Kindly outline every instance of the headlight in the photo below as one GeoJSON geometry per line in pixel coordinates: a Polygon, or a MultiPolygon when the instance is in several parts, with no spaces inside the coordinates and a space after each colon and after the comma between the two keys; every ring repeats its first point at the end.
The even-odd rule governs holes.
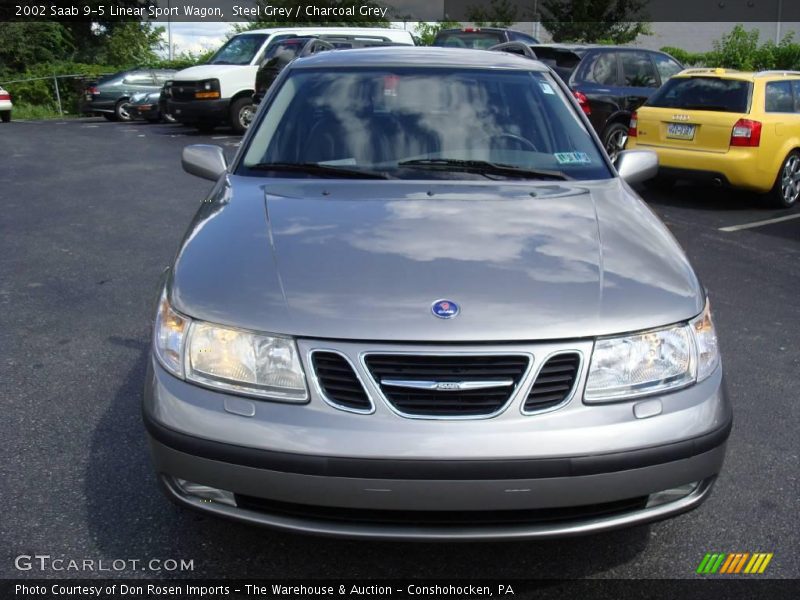
{"type": "Polygon", "coordinates": [[[187,330],[191,321],[172,310],[166,298],[166,292],[163,292],[160,299],[154,327],[154,352],[162,366],[177,377],[183,378],[183,358],[184,344],[187,330]]]}
{"type": "Polygon", "coordinates": [[[622,400],[678,389],[708,377],[719,363],[717,341],[708,303],[702,314],[688,324],[669,327],[663,329],[620,337],[596,340],[583,398],[588,403],[622,400]]]}
{"type": "Polygon", "coordinates": [[[203,323],[196,323],[192,326],[187,346],[186,375],[188,380],[223,389],[257,396],[299,402],[307,399],[304,375],[294,341],[289,338],[270,336],[203,323]]]}
{"type": "Polygon", "coordinates": [[[694,335],[697,352],[697,380],[702,381],[712,374],[720,362],[720,357],[717,338],[715,328],[711,318],[710,302],[707,301],[704,311],[694,320],[690,324],[694,335]]]}
{"type": "Polygon", "coordinates": [[[294,340],[286,337],[270,336],[189,319],[178,314],[170,307],[164,293],[160,301],[155,326],[154,342],[155,354],[166,369],[178,377],[210,387],[241,394],[291,402],[304,402],[307,398],[305,378],[294,340]]]}

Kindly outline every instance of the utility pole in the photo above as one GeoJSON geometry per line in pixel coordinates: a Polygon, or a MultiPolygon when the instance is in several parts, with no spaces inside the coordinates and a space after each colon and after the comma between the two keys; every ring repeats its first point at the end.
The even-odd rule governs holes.
{"type": "Polygon", "coordinates": [[[168,18],[168,60],[171,61],[173,60],[173,49],[171,27],[171,17],[170,4],[170,0],[167,0],[168,18]]]}
{"type": "Polygon", "coordinates": [[[777,7],[778,13],[777,17],[776,30],[775,45],[780,43],[781,30],[782,8],[782,0],[778,0],[777,7]]]}

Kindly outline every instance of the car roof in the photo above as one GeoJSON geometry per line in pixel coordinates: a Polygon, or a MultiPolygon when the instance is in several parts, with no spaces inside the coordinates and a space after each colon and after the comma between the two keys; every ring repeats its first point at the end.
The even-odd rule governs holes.
{"type": "Polygon", "coordinates": [[[755,72],[749,71],[739,71],[734,69],[716,68],[688,68],[673,76],[685,78],[711,76],[722,79],[733,79],[753,82],[757,79],[777,80],[797,78],[800,77],[800,72],[796,71],[768,70],[755,72]]]}
{"type": "Polygon", "coordinates": [[[443,29],[436,33],[438,34],[459,32],[462,33],[479,33],[485,31],[491,32],[510,31],[518,31],[511,28],[503,27],[467,27],[463,28],[455,28],[443,29]]]}
{"type": "Polygon", "coordinates": [[[393,46],[351,49],[334,52],[324,52],[300,59],[291,64],[291,68],[338,67],[441,67],[456,68],[513,69],[544,72],[550,71],[545,65],[538,61],[511,53],[457,48],[393,46]]]}

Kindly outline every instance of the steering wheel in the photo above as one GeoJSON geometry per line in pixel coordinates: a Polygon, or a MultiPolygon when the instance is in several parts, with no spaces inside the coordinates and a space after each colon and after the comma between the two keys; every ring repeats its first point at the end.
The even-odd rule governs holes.
{"type": "Polygon", "coordinates": [[[534,152],[539,152],[539,151],[535,144],[526,138],[519,135],[507,132],[503,132],[497,134],[485,136],[483,139],[491,140],[505,138],[512,140],[534,152]]]}

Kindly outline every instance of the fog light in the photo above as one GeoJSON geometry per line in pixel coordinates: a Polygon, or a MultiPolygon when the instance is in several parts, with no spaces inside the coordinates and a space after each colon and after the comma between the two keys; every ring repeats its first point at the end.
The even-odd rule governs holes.
{"type": "Polygon", "coordinates": [[[212,502],[236,507],[236,504],[233,493],[228,491],[223,490],[177,478],[173,479],[184,495],[193,496],[204,502],[212,502]]]}
{"type": "Polygon", "coordinates": [[[700,482],[693,482],[678,487],[654,493],[650,495],[647,503],[646,508],[654,507],[676,501],[689,495],[699,486],[700,482]]]}

